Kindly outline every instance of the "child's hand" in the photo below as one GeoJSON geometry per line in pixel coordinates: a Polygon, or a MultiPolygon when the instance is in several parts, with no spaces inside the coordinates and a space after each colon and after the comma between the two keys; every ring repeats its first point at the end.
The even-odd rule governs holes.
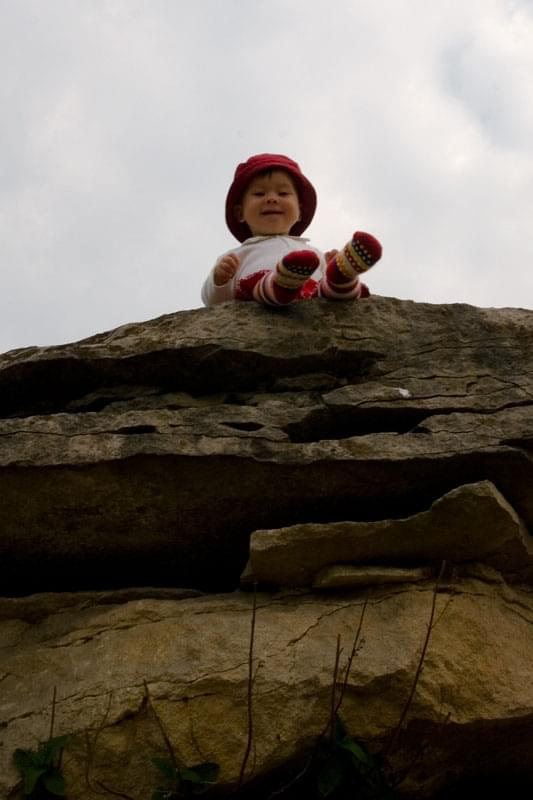
{"type": "Polygon", "coordinates": [[[326,256],[325,257],[326,265],[338,252],[339,251],[335,249],[327,251],[324,255],[326,256]]]}
{"type": "Polygon", "coordinates": [[[220,286],[224,285],[230,281],[234,276],[239,266],[239,258],[234,254],[228,254],[219,261],[215,267],[214,272],[214,281],[215,285],[220,286]]]}

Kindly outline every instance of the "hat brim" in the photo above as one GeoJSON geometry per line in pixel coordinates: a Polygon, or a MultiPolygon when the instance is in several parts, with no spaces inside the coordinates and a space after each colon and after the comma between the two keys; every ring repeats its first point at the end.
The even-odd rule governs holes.
{"type": "Polygon", "coordinates": [[[244,169],[234,181],[230,187],[226,200],[226,222],[230,231],[241,243],[252,235],[248,225],[244,222],[239,221],[235,214],[235,208],[241,201],[243,194],[251,180],[258,174],[270,170],[278,169],[287,172],[294,181],[298,194],[300,210],[300,219],[294,224],[289,233],[290,235],[299,236],[304,232],[311,222],[314,216],[317,204],[317,199],[315,189],[308,179],[296,168],[289,163],[282,156],[278,159],[274,156],[266,163],[250,165],[249,169],[244,169]]]}

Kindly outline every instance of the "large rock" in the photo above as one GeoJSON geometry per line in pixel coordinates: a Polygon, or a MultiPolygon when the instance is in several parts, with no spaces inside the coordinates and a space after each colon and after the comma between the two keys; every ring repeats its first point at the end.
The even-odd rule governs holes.
{"type": "MultiPolygon", "coordinates": [[[[383,566],[377,574],[374,565],[404,565],[475,562],[480,561],[499,570],[510,582],[519,581],[533,583],[533,539],[513,509],[489,481],[460,487],[434,502],[430,510],[406,519],[369,522],[342,522],[326,524],[305,523],[281,529],[253,532],[250,543],[250,562],[246,576],[247,581],[297,587],[315,585],[325,588],[324,569],[340,564],[373,565],[352,574],[356,586],[364,582],[371,584],[387,581],[387,568],[383,566]],[[319,583],[315,580],[320,573],[319,583]]],[[[400,578],[403,574],[390,566],[388,572],[400,578]]],[[[348,585],[349,571],[344,570],[344,586],[348,585]]]]}
{"type": "Polygon", "coordinates": [[[162,730],[188,765],[211,758],[221,765],[221,787],[231,791],[236,785],[248,738],[248,696],[252,695],[253,739],[245,780],[293,774],[328,723],[337,639],[342,641],[341,669],[346,665],[363,609],[363,631],[340,711],[351,735],[387,757],[391,770],[408,773],[400,789],[409,798],[428,798],[444,786],[451,794],[470,777],[476,786],[533,789],[532,599],[533,461],[533,312],[419,304],[382,298],[354,303],[309,302],[279,311],[243,303],[171,315],[59,347],[22,349],[0,356],[0,556],[3,596],[0,600],[0,796],[21,797],[11,757],[16,747],[32,748],[49,735],[52,697],[56,691],[54,734],[73,734],[63,758],[68,800],[95,800],[106,791],[137,800],[147,800],[157,783],[151,757],[166,755],[162,730]],[[259,582],[251,686],[248,682],[253,595],[236,589],[251,555],[244,582],[259,582]],[[394,733],[418,673],[434,600],[436,604],[420,678],[399,733],[394,733]]]}
{"type": "MultiPolygon", "coordinates": [[[[0,623],[0,717],[3,726],[0,753],[0,797],[9,797],[19,779],[10,762],[15,747],[30,748],[49,736],[52,693],[57,688],[54,734],[74,736],[62,758],[69,799],[96,800],[102,784],[122,796],[146,800],[157,785],[157,773],[150,759],[168,756],[160,729],[146,700],[145,682],[155,709],[174,748],[188,765],[211,759],[221,765],[220,786],[235,787],[244,757],[248,732],[248,663],[253,597],[242,593],[185,599],[159,598],[153,597],[114,603],[112,594],[90,603],[85,595],[76,609],[70,596],[62,609],[59,599],[43,613],[42,598],[11,600],[8,619],[0,623]]],[[[329,719],[337,636],[342,638],[338,691],[367,596],[368,601],[362,625],[362,634],[340,713],[351,735],[377,751],[389,743],[411,690],[426,635],[434,595],[435,581],[376,588],[368,594],[315,594],[300,592],[258,595],[253,657],[253,747],[245,779],[258,778],[310,752],[329,719]]],[[[507,587],[496,573],[480,569],[483,580],[465,577],[441,585],[422,674],[404,725],[388,756],[397,775],[411,764],[401,790],[412,797],[431,797],[435,789],[456,776],[496,777],[504,774],[507,781],[533,774],[533,687],[531,682],[533,605],[531,592],[507,587]]],[[[284,778],[296,775],[296,766],[284,778]]]]}
{"type": "Polygon", "coordinates": [[[533,523],[533,412],[533,313],[521,310],[482,310],[464,305],[438,306],[372,297],[358,304],[306,303],[279,311],[242,303],[171,315],[146,323],[126,326],[71,345],[14,351],[0,357],[0,540],[0,558],[4,566],[4,592],[142,585],[176,585],[216,589],[236,587],[247,556],[251,531],[308,522],[366,521],[406,517],[428,509],[437,498],[462,484],[490,480],[530,529],[533,523]]]}

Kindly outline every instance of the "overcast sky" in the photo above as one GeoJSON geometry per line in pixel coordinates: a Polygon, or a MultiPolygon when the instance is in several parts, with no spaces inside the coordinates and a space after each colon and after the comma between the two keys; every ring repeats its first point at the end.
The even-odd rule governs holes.
{"type": "Polygon", "coordinates": [[[73,341],[130,322],[201,306],[200,285],[219,254],[237,244],[224,225],[224,201],[236,164],[257,152],[285,153],[296,160],[318,190],[318,210],[306,234],[319,248],[341,247],[356,229],[373,232],[383,243],[383,259],[367,277],[372,293],[431,302],[533,308],[533,0],[219,0],[0,0],[0,251],[2,284],[0,295],[0,350],[73,341]]]}

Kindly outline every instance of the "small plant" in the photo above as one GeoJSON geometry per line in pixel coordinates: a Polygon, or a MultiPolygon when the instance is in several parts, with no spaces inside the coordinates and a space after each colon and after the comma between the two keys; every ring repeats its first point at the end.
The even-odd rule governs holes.
{"type": "Polygon", "coordinates": [[[152,795],[150,800],[178,800],[195,796],[204,792],[211,786],[216,783],[219,771],[219,765],[213,762],[204,762],[188,768],[176,754],[161,720],[152,702],[147,683],[144,681],[146,701],[153,714],[163,738],[169,755],[168,759],[154,758],[150,760],[165,779],[165,786],[156,788],[152,795]]]}
{"type": "Polygon", "coordinates": [[[190,767],[179,767],[168,759],[154,758],[150,759],[165,779],[166,786],[157,788],[153,793],[150,800],[176,800],[191,797],[202,793],[215,783],[218,777],[219,767],[216,763],[206,762],[190,767]]]}
{"type": "Polygon", "coordinates": [[[315,775],[317,796],[321,798],[341,799],[358,797],[385,800],[393,797],[380,766],[364,746],[350,737],[341,719],[337,715],[334,726],[333,736],[321,742],[315,755],[314,771],[315,775]]]}
{"type": "Polygon", "coordinates": [[[61,761],[63,749],[71,737],[68,735],[53,737],[56,701],[56,688],[54,688],[51,717],[50,731],[48,740],[40,744],[37,750],[27,750],[19,748],[13,753],[13,761],[21,776],[24,795],[28,800],[44,800],[65,796],[65,786],[61,768],[61,761]]]}
{"type": "Polygon", "coordinates": [[[36,751],[32,750],[17,749],[14,754],[13,760],[21,775],[25,797],[34,800],[45,800],[50,797],[65,796],[64,780],[61,770],[61,757],[63,749],[70,738],[69,736],[59,736],[42,743],[36,751]]]}

